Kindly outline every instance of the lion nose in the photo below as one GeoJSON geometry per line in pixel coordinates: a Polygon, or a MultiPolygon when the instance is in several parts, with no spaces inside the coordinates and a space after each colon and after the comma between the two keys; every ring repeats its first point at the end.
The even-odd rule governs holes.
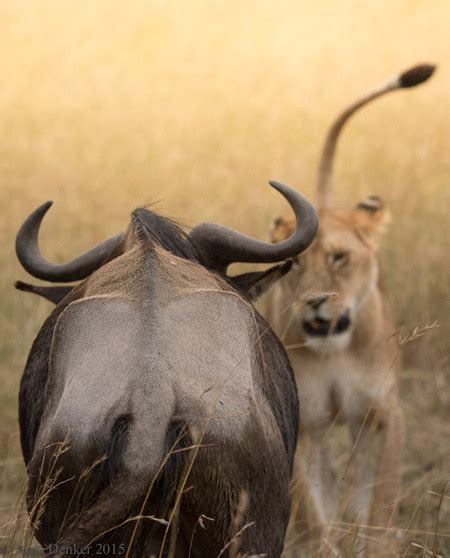
{"type": "Polygon", "coordinates": [[[306,300],[306,304],[312,308],[312,309],[316,310],[327,300],[328,300],[329,296],[325,294],[320,294],[322,295],[317,295],[310,297],[306,300]]]}

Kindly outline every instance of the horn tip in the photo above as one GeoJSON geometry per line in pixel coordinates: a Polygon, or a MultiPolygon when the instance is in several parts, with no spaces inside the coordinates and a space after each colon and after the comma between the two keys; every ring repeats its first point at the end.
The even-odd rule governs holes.
{"type": "Polygon", "coordinates": [[[36,209],[33,213],[34,215],[39,216],[42,218],[53,204],[53,200],[49,200],[43,203],[38,207],[36,209]]]}
{"type": "Polygon", "coordinates": [[[425,64],[419,64],[409,69],[402,73],[399,77],[399,81],[400,87],[405,88],[413,87],[422,83],[428,80],[433,74],[437,67],[436,65],[427,63],[425,64]]]}
{"type": "Polygon", "coordinates": [[[270,186],[278,190],[285,188],[286,186],[282,183],[278,181],[274,180],[269,180],[268,182],[270,186]]]}

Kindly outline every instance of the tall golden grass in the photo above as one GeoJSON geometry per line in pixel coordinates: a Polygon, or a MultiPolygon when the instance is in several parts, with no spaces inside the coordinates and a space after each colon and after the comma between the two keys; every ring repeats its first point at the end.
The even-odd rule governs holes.
{"type": "MultiPolygon", "coordinates": [[[[346,208],[372,192],[384,198],[394,217],[381,251],[387,287],[402,335],[436,320],[440,327],[404,346],[403,398],[408,428],[407,446],[404,453],[405,488],[399,525],[406,528],[407,552],[430,555],[442,485],[450,475],[449,370],[450,298],[449,294],[450,78],[448,28],[450,5],[445,1],[406,0],[367,2],[352,0],[312,2],[252,0],[246,2],[209,0],[172,3],[156,0],[76,2],[72,0],[6,0],[0,4],[0,55],[2,78],[0,89],[0,185],[1,231],[0,312],[0,519],[9,517],[22,484],[16,405],[19,379],[32,339],[51,308],[48,303],[12,290],[13,280],[27,277],[15,260],[14,237],[21,220],[41,202],[51,198],[56,202],[44,224],[41,241],[46,256],[60,262],[123,228],[133,207],[157,201],[157,209],[188,226],[206,220],[225,223],[264,239],[271,219],[286,208],[280,198],[266,186],[267,179],[276,178],[294,186],[313,199],[318,157],[326,129],[337,112],[366,89],[416,62],[431,61],[440,66],[433,80],[418,89],[398,92],[375,103],[353,118],[340,142],[336,173],[336,205],[346,208]]],[[[439,510],[438,533],[446,529],[438,544],[449,552],[450,504],[444,494],[439,510]]]]}

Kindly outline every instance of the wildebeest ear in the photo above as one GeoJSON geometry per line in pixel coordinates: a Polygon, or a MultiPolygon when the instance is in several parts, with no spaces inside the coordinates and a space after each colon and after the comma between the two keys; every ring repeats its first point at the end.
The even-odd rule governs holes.
{"type": "Polygon", "coordinates": [[[16,281],[14,285],[16,289],[23,291],[28,292],[39,295],[53,303],[57,304],[72,290],[73,286],[38,286],[22,282],[23,281],[16,281]]]}
{"type": "Polygon", "coordinates": [[[286,262],[272,267],[265,271],[259,272],[252,272],[243,274],[229,278],[232,284],[246,295],[249,300],[254,301],[264,293],[277,281],[282,278],[285,274],[289,272],[292,266],[292,260],[287,260],[286,262]]]}
{"type": "Polygon", "coordinates": [[[290,237],[295,228],[295,219],[289,217],[281,216],[273,219],[270,229],[270,239],[272,243],[276,244],[281,242],[290,237]]]}
{"type": "Polygon", "coordinates": [[[385,231],[391,219],[390,213],[386,208],[382,200],[377,196],[369,196],[357,205],[353,212],[353,216],[356,228],[363,235],[376,246],[379,238],[385,231]]]}

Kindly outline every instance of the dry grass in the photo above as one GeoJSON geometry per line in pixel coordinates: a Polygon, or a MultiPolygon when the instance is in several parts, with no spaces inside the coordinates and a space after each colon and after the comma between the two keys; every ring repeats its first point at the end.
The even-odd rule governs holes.
{"type": "Polygon", "coordinates": [[[345,207],[374,192],[384,197],[395,217],[382,250],[386,281],[403,337],[416,328],[438,321],[439,327],[405,345],[402,397],[407,419],[407,445],[404,452],[404,486],[400,522],[406,555],[430,556],[437,552],[450,554],[450,502],[441,490],[450,476],[449,353],[450,324],[449,267],[450,135],[448,40],[450,9],[447,1],[402,0],[359,3],[355,0],[310,2],[252,0],[248,2],[203,0],[183,4],[138,0],[128,5],[112,0],[85,3],[51,0],[6,0],[0,4],[1,33],[0,144],[1,257],[0,286],[0,523],[12,515],[24,479],[17,433],[16,401],[19,379],[30,344],[51,305],[11,289],[14,279],[25,278],[13,255],[14,237],[19,223],[30,210],[47,198],[55,201],[41,236],[47,257],[63,260],[124,227],[132,208],[156,200],[161,211],[188,225],[204,220],[223,222],[260,237],[266,237],[270,220],[285,206],[265,185],[268,177],[290,182],[312,198],[319,149],[327,126],[340,107],[393,72],[420,61],[436,62],[441,66],[433,81],[417,90],[399,92],[376,103],[357,116],[346,130],[337,156],[337,204],[345,207]],[[434,531],[446,533],[435,542],[434,531]]]}

